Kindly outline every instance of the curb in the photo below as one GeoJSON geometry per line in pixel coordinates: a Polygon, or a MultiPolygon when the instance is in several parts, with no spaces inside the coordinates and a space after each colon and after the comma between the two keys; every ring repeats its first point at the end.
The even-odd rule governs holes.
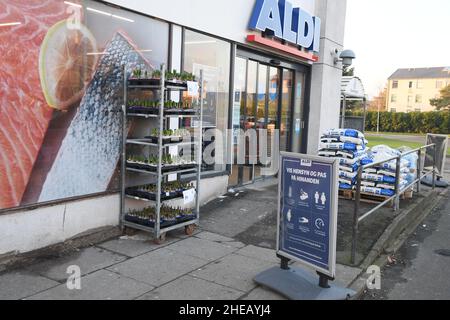
{"type": "Polygon", "coordinates": [[[382,268],[387,264],[387,255],[400,249],[406,240],[414,231],[417,227],[441,202],[447,194],[450,194],[450,190],[440,192],[438,191],[431,191],[424,199],[395,218],[382,235],[359,267],[362,271],[352,282],[349,287],[357,293],[352,298],[352,300],[358,300],[364,294],[367,287],[367,280],[369,275],[364,272],[371,265],[376,265],[382,268]]]}

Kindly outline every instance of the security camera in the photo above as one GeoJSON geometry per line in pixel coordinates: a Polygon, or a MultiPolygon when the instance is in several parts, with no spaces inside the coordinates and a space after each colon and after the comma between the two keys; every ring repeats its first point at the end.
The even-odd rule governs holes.
{"type": "Polygon", "coordinates": [[[338,55],[339,51],[336,49],[334,50],[335,56],[334,64],[340,63],[341,61],[344,67],[348,67],[352,65],[353,64],[353,60],[356,58],[356,54],[351,50],[346,50],[342,51],[339,55],[339,58],[338,55]]]}

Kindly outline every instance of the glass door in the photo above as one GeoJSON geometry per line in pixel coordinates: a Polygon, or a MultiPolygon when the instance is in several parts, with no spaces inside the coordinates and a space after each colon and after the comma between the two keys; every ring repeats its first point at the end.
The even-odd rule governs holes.
{"type": "Polygon", "coordinates": [[[279,129],[279,150],[284,151],[300,152],[303,127],[303,108],[305,73],[284,67],[274,67],[251,58],[237,57],[235,65],[235,75],[233,117],[233,162],[229,185],[236,186],[248,184],[262,178],[261,169],[270,164],[266,161],[276,155],[272,155],[272,138],[279,129]],[[239,158],[239,142],[245,145],[245,157],[239,158]],[[261,128],[266,130],[266,136],[260,136],[258,132],[261,128]],[[244,139],[239,137],[239,133],[247,133],[244,139]],[[254,129],[254,133],[248,133],[248,129],[254,129]],[[260,137],[268,140],[260,142],[260,137]],[[264,158],[259,155],[266,155],[264,158]]]}
{"type": "Polygon", "coordinates": [[[291,151],[295,153],[302,153],[302,146],[303,132],[305,127],[303,107],[304,107],[305,85],[305,73],[299,72],[295,72],[295,92],[293,110],[292,114],[293,116],[293,127],[292,138],[291,151]]]}

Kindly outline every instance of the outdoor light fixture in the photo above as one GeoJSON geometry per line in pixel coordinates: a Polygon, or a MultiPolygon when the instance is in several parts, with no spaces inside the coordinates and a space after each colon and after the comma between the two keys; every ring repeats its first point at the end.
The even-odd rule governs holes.
{"type": "Polygon", "coordinates": [[[120,16],[112,14],[111,13],[99,10],[88,7],[87,10],[91,12],[107,16],[121,20],[133,23],[135,22],[134,20],[130,19],[120,16]]]}
{"type": "Polygon", "coordinates": [[[64,3],[70,6],[79,7],[77,8],[82,8],[82,5],[67,1],[64,1],[64,3]]]}
{"type": "Polygon", "coordinates": [[[215,44],[218,42],[215,40],[200,40],[198,41],[187,41],[186,40],[185,45],[194,45],[211,44],[215,44]]]}
{"type": "Polygon", "coordinates": [[[13,26],[21,25],[23,23],[19,22],[11,22],[7,23],[0,23],[0,27],[4,27],[13,26]]]}
{"type": "Polygon", "coordinates": [[[356,54],[351,50],[345,50],[339,53],[339,51],[340,50],[336,49],[332,51],[332,55],[334,55],[334,64],[336,65],[340,62],[342,63],[344,67],[348,67],[352,65],[353,64],[353,60],[356,58],[356,54]]]}

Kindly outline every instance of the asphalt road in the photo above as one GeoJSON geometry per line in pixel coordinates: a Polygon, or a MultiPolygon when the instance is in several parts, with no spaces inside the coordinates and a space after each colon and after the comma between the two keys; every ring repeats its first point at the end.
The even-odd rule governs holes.
{"type": "Polygon", "coordinates": [[[450,189],[446,197],[440,202],[436,208],[419,226],[415,231],[405,242],[397,254],[391,257],[391,263],[386,266],[382,271],[381,285],[382,289],[369,291],[361,298],[366,300],[450,300],[450,202],[450,189]]]}

